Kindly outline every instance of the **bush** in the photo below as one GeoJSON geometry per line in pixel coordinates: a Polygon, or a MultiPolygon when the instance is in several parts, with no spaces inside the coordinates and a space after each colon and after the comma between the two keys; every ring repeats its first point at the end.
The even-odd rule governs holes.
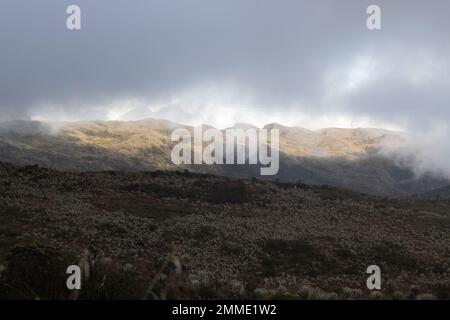
{"type": "Polygon", "coordinates": [[[240,204],[244,203],[249,202],[249,197],[247,188],[246,184],[242,181],[227,181],[220,184],[214,186],[210,191],[210,201],[217,203],[227,203],[240,204]]]}
{"type": "Polygon", "coordinates": [[[268,239],[263,246],[264,255],[262,258],[262,264],[265,275],[274,276],[282,272],[294,273],[294,274],[307,272],[308,274],[314,276],[319,270],[333,270],[329,265],[326,257],[321,254],[317,248],[305,240],[301,239],[295,240],[268,239]]]}
{"type": "Polygon", "coordinates": [[[69,259],[63,255],[56,249],[50,246],[44,246],[37,244],[24,245],[13,248],[7,258],[7,267],[4,278],[3,298],[10,299],[61,299],[66,298],[69,293],[66,287],[66,268],[71,264],[69,259]]]}
{"type": "Polygon", "coordinates": [[[398,266],[407,271],[417,271],[419,268],[419,262],[414,255],[410,253],[407,249],[400,245],[386,240],[374,246],[371,250],[371,255],[374,261],[376,261],[382,264],[398,266]]]}
{"type": "Polygon", "coordinates": [[[142,298],[145,290],[145,282],[140,281],[139,274],[131,264],[127,264],[123,265],[107,258],[100,261],[96,261],[95,266],[91,271],[90,277],[86,280],[80,292],[78,299],[97,300],[137,299],[142,298]]]}
{"type": "Polygon", "coordinates": [[[149,194],[153,194],[157,195],[161,197],[172,197],[176,195],[178,191],[170,187],[155,183],[132,183],[122,187],[122,189],[131,192],[140,192],[149,194]]]}

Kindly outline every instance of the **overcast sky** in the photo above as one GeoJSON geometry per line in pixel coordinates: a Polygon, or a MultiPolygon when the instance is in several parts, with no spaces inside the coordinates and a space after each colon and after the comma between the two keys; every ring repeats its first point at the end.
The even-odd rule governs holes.
{"type": "Polygon", "coordinates": [[[421,132],[446,132],[450,116],[450,0],[421,0],[349,0],[343,1],[313,0],[159,0],[70,0],[0,0],[0,119],[27,118],[54,120],[163,118],[189,124],[208,123],[222,128],[237,122],[249,122],[259,125],[270,122],[276,122],[313,128],[336,126],[344,127],[375,126],[421,132]],[[66,7],[71,4],[80,5],[82,13],[82,29],[74,31],[66,29],[66,7]],[[371,3],[381,6],[382,30],[369,31],[366,26],[366,9],[371,3]]]}

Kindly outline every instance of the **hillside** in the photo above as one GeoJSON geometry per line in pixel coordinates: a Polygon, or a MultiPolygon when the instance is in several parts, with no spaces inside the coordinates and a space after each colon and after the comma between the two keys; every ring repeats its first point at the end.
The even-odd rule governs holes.
{"type": "Polygon", "coordinates": [[[184,172],[115,172],[69,173],[34,167],[20,167],[2,163],[0,167],[0,298],[76,298],[80,299],[103,298],[282,298],[411,298],[450,298],[450,202],[407,199],[386,199],[330,188],[230,178],[184,172]],[[89,278],[84,280],[81,294],[69,297],[65,286],[65,268],[74,262],[89,269],[89,278]],[[366,267],[373,264],[380,265],[382,272],[382,290],[376,294],[366,290],[366,267]]]}
{"type": "Polygon", "coordinates": [[[416,197],[421,199],[440,200],[450,200],[450,185],[444,187],[436,189],[417,195],[416,196],[416,197]]]}
{"type": "MultiPolygon", "coordinates": [[[[173,165],[170,159],[170,153],[174,144],[170,140],[170,135],[175,128],[194,128],[161,120],[147,119],[133,122],[82,122],[51,124],[38,122],[17,121],[1,124],[0,129],[0,160],[20,165],[38,165],[49,168],[68,171],[100,171],[111,170],[132,172],[150,170],[178,170],[187,169],[193,172],[209,173],[233,177],[259,177],[259,167],[247,165],[235,166],[217,166],[197,165],[180,167],[173,165]]],[[[384,144],[403,140],[402,134],[380,129],[342,129],[332,128],[315,131],[269,123],[265,128],[278,128],[280,132],[280,171],[276,176],[264,178],[293,183],[299,182],[315,185],[329,185],[377,195],[402,196],[422,193],[448,185],[450,181],[430,176],[417,177],[411,169],[383,156],[379,152],[384,144]]],[[[238,124],[237,127],[250,128],[250,124],[238,124]]]]}

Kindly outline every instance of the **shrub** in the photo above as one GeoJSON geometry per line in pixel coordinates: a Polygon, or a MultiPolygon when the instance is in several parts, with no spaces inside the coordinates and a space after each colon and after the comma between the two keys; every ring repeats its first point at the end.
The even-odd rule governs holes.
{"type": "Polygon", "coordinates": [[[176,190],[170,187],[155,183],[132,183],[122,187],[122,189],[131,192],[136,192],[149,193],[158,195],[162,197],[172,197],[177,194],[176,190]]]}
{"type": "Polygon", "coordinates": [[[424,294],[419,294],[417,297],[418,300],[435,300],[436,298],[433,294],[427,293],[422,293],[424,294]]]}
{"type": "Polygon", "coordinates": [[[70,259],[62,254],[56,249],[50,246],[45,246],[37,244],[23,245],[14,247],[11,251],[7,258],[7,267],[4,278],[4,284],[10,289],[3,291],[5,298],[20,299],[61,299],[67,297],[68,293],[66,286],[66,268],[71,264],[70,259]]]}
{"type": "Polygon", "coordinates": [[[361,289],[349,288],[350,287],[345,287],[343,288],[342,289],[342,296],[347,299],[356,299],[361,298],[363,293],[362,293],[361,289]]]}
{"type": "Polygon", "coordinates": [[[91,271],[91,275],[88,280],[86,280],[80,292],[79,299],[109,300],[120,299],[138,299],[142,297],[145,289],[145,286],[143,282],[139,280],[139,275],[132,265],[128,263],[123,265],[107,258],[100,261],[96,261],[95,268],[91,271]]]}
{"type": "Polygon", "coordinates": [[[379,291],[372,291],[371,293],[370,291],[369,298],[371,299],[378,300],[383,299],[383,294],[379,291]]]}
{"type": "Polygon", "coordinates": [[[262,258],[263,269],[266,275],[273,276],[281,272],[292,272],[295,274],[301,272],[306,272],[310,275],[314,276],[319,270],[331,270],[326,257],[322,255],[318,249],[307,241],[302,239],[294,240],[270,239],[263,244],[263,251],[264,255],[262,258]]]}
{"type": "Polygon", "coordinates": [[[224,204],[225,203],[240,204],[245,203],[249,201],[249,197],[247,188],[246,184],[242,181],[227,181],[213,186],[209,193],[210,199],[212,202],[224,204]]]}

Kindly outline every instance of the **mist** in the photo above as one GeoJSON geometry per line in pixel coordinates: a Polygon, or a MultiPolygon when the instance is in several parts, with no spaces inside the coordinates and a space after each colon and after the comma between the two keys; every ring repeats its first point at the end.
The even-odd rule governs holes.
{"type": "Polygon", "coordinates": [[[343,2],[328,0],[311,1],[273,0],[263,1],[249,0],[189,1],[137,0],[132,3],[123,0],[69,1],[44,0],[31,3],[25,0],[2,0],[0,8],[0,120],[29,119],[54,123],[81,120],[136,120],[149,117],[166,119],[179,123],[197,125],[204,123],[221,128],[228,127],[238,122],[248,122],[260,126],[272,122],[314,129],[325,127],[375,127],[403,131],[410,137],[403,146],[385,147],[384,153],[412,166],[418,174],[430,171],[438,175],[450,176],[448,161],[450,142],[448,123],[450,119],[450,45],[448,41],[450,2],[439,0],[429,3],[421,0],[375,1],[381,8],[382,30],[369,31],[366,26],[366,9],[373,1],[352,0],[343,2]],[[66,28],[66,8],[74,3],[81,7],[83,29],[74,31],[66,28]]]}

